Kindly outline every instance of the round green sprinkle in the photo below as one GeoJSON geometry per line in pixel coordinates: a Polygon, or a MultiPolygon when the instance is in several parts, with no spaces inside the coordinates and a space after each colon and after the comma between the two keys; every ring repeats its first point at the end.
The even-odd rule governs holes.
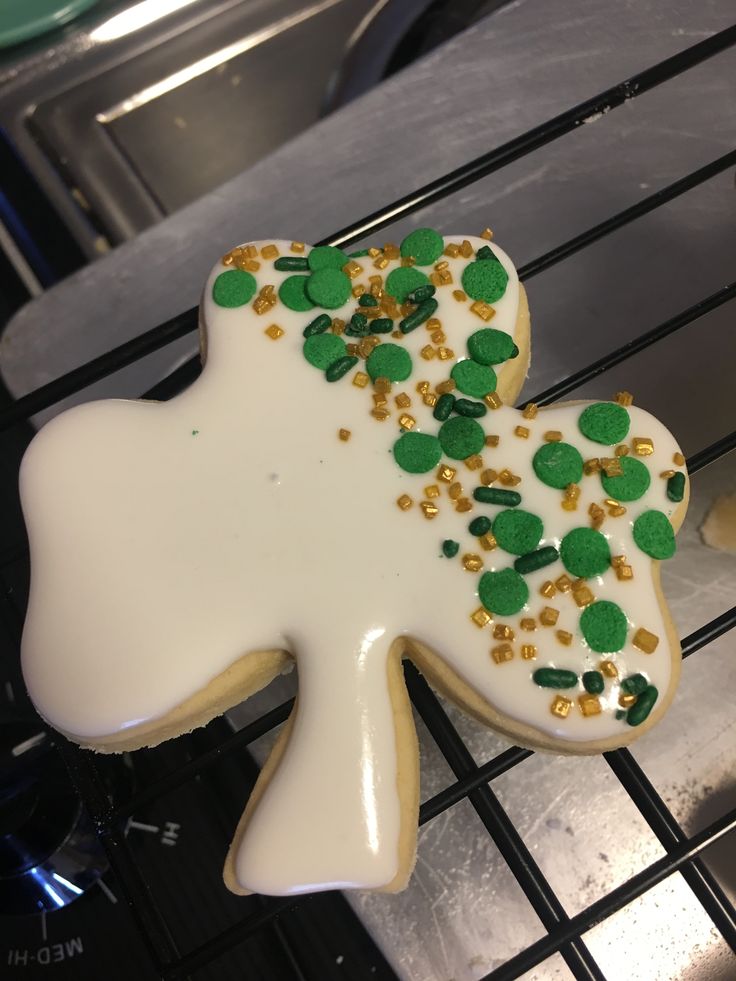
{"type": "Polygon", "coordinates": [[[471,521],[468,526],[469,532],[473,535],[479,537],[484,535],[491,530],[492,524],[491,519],[485,516],[479,516],[471,521]]]}
{"type": "Polygon", "coordinates": [[[430,318],[435,312],[438,306],[437,300],[430,298],[420,303],[416,310],[409,314],[399,322],[399,330],[404,334],[408,334],[430,318]]]}
{"type": "Polygon", "coordinates": [[[480,418],[486,415],[488,410],[484,403],[466,399],[457,399],[454,404],[454,411],[459,415],[474,418],[480,418]]]}
{"type": "Polygon", "coordinates": [[[514,569],[521,574],[528,574],[546,566],[556,561],[560,555],[554,546],[547,546],[540,549],[524,554],[514,561],[514,569]]]}
{"type": "Polygon", "coordinates": [[[638,696],[647,688],[649,683],[647,679],[644,675],[638,673],[625,678],[621,683],[621,687],[625,693],[638,696]]]}
{"type": "Polygon", "coordinates": [[[378,306],[378,301],[375,297],[368,293],[363,293],[359,298],[358,302],[361,307],[367,307],[372,308],[378,306]]]}
{"type": "Polygon", "coordinates": [[[629,414],[623,406],[610,402],[600,402],[586,407],[581,414],[578,421],[579,428],[583,435],[596,442],[606,445],[613,445],[624,440],[629,431],[630,423],[629,414]]]}
{"type": "Polygon", "coordinates": [[[576,673],[570,670],[549,668],[541,668],[534,671],[532,677],[534,682],[541,687],[557,689],[568,689],[576,686],[578,681],[578,677],[576,673]]]}
{"type": "Polygon", "coordinates": [[[499,512],[493,523],[493,533],[499,546],[506,551],[517,556],[521,556],[536,549],[543,534],[543,524],[541,519],[533,513],[516,509],[510,509],[499,512]]]}
{"type": "Polygon", "coordinates": [[[463,460],[472,455],[480,453],[485,444],[485,433],[480,424],[473,419],[455,416],[444,422],[439,431],[439,441],[445,454],[454,460],[463,460]]]}
{"type": "Polygon", "coordinates": [[[491,392],[495,391],[497,382],[496,374],[492,367],[480,364],[470,359],[466,359],[456,363],[451,370],[451,376],[456,383],[458,390],[463,393],[478,398],[482,398],[491,392]]]}
{"type": "Polygon", "coordinates": [[[348,371],[358,363],[358,358],[354,356],[346,356],[332,363],[327,369],[325,373],[326,380],[329,382],[336,382],[346,375],[348,371]]]}
{"type": "Polygon", "coordinates": [[[374,334],[380,334],[391,333],[393,330],[393,320],[389,318],[376,318],[370,322],[370,332],[374,334]]]}
{"type": "Polygon", "coordinates": [[[467,341],[467,349],[472,359],[482,365],[490,365],[499,364],[517,356],[518,348],[509,334],[493,328],[483,328],[472,334],[467,341]]]}
{"type": "Polygon", "coordinates": [[[626,721],[631,726],[638,726],[646,720],[655,704],[658,697],[658,691],[656,687],[650,685],[638,696],[636,702],[628,711],[626,721]]]}
{"type": "Polygon", "coordinates": [[[409,302],[417,305],[433,297],[436,291],[436,287],[432,284],[421,286],[411,292],[407,298],[409,302]]]}
{"type": "Polygon", "coordinates": [[[212,295],[215,302],[220,306],[232,308],[244,305],[251,299],[256,290],[256,281],[252,274],[246,271],[237,269],[231,269],[220,274],[214,282],[212,295]]]}
{"type": "Polygon", "coordinates": [[[666,491],[668,499],[674,502],[680,502],[683,500],[685,488],[685,473],[678,472],[668,479],[666,491]]]}
{"type": "Polygon", "coordinates": [[[413,256],[418,265],[428,265],[436,261],[444,250],[444,242],[442,236],[435,230],[428,228],[419,228],[412,232],[403,239],[400,246],[401,257],[413,256]]]}
{"type": "Polygon", "coordinates": [[[307,325],[303,331],[303,337],[309,337],[313,335],[322,333],[330,327],[332,321],[329,315],[325,314],[321,314],[307,325]]]}
{"type": "Polygon", "coordinates": [[[481,577],[478,590],[481,603],[490,612],[505,616],[513,615],[521,610],[529,599],[529,589],[524,579],[512,569],[505,569],[498,572],[485,572],[481,577]]]}
{"type": "Polygon", "coordinates": [[[521,496],[518,492],[499,488],[481,486],[474,489],[473,494],[474,499],[483,503],[502,505],[509,507],[517,507],[521,502],[521,496]]]}
{"type": "Polygon", "coordinates": [[[623,472],[621,476],[608,477],[603,470],[600,474],[602,485],[608,496],[618,500],[627,502],[639,499],[645,494],[650,485],[650,475],[646,466],[640,461],[634,458],[626,456],[618,458],[623,472]]]}
{"type": "Polygon", "coordinates": [[[557,443],[546,443],[538,449],[533,458],[533,467],[536,475],[545,485],[558,489],[562,489],[573,483],[577,483],[583,476],[583,459],[578,450],[572,445],[562,442],[557,443]]]}
{"type": "Polygon", "coordinates": [[[584,672],[582,678],[583,684],[586,691],[591,694],[601,694],[604,690],[605,682],[602,673],[595,670],[584,672]]]}
{"type": "Polygon", "coordinates": [[[443,422],[449,418],[455,403],[455,397],[450,393],[445,393],[440,396],[435,405],[433,411],[433,417],[439,421],[443,422]]]}
{"type": "Polygon", "coordinates": [[[592,528],[580,527],[572,530],[562,538],[560,549],[560,555],[566,570],[576,577],[587,578],[603,574],[610,566],[611,557],[608,542],[602,533],[592,528]]]}
{"type": "Polygon", "coordinates": [[[306,291],[308,296],[312,302],[327,309],[335,309],[344,305],[351,296],[351,283],[349,277],[339,269],[331,267],[325,267],[314,272],[307,278],[306,291]]]}
{"type": "Polygon", "coordinates": [[[508,274],[500,262],[493,260],[475,260],[466,266],[461,277],[463,289],[472,299],[492,303],[504,295],[508,281],[508,274]]]}
{"type": "Polygon", "coordinates": [[[610,601],[602,600],[593,603],[585,608],[580,617],[580,628],[589,647],[599,653],[611,653],[619,651],[625,645],[628,627],[626,616],[618,605],[610,601]]]}
{"type": "Polygon", "coordinates": [[[658,560],[669,559],[674,555],[676,548],[674,533],[671,523],[663,512],[655,510],[644,511],[634,522],[633,529],[634,541],[641,550],[651,557],[658,560]]]}
{"type": "Polygon", "coordinates": [[[460,548],[459,543],[453,540],[448,539],[443,541],[442,546],[442,551],[445,557],[450,558],[454,558],[458,553],[460,548]]]}
{"type": "Polygon", "coordinates": [[[304,272],[309,270],[309,265],[306,258],[297,256],[284,256],[276,259],[274,263],[274,269],[281,271],[300,271],[304,272]]]}
{"type": "Polygon", "coordinates": [[[309,336],[305,341],[303,347],[303,354],[307,361],[318,369],[325,371],[334,363],[346,355],[346,346],[341,337],[331,334],[320,333],[309,336]]]}
{"type": "Polygon", "coordinates": [[[442,453],[438,439],[432,435],[413,432],[406,432],[400,436],[393,446],[393,454],[398,465],[408,473],[425,473],[431,470],[439,463],[442,453]]]}
{"type": "Polygon", "coordinates": [[[312,249],[307,257],[307,261],[309,268],[313,272],[324,269],[333,269],[342,270],[343,266],[348,262],[348,257],[341,249],[331,246],[319,246],[312,249]]]}
{"type": "Polygon", "coordinates": [[[394,382],[406,380],[410,376],[412,369],[411,357],[406,349],[396,344],[387,343],[376,346],[366,361],[366,369],[372,380],[381,377],[385,377],[394,382]]]}
{"type": "Polygon", "coordinates": [[[293,275],[286,278],[279,287],[278,292],[279,298],[284,305],[290,309],[301,312],[311,310],[315,305],[307,294],[306,289],[307,283],[311,277],[300,275],[293,275]]]}
{"type": "Polygon", "coordinates": [[[386,291],[400,303],[404,302],[412,291],[424,285],[428,285],[430,281],[424,273],[413,267],[400,267],[391,271],[386,280],[385,287],[386,291]]]}

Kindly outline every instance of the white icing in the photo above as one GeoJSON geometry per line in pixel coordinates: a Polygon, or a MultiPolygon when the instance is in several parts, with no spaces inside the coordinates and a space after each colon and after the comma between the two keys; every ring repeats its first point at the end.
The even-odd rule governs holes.
{"type": "MultiPolygon", "coordinates": [[[[89,741],[162,717],[249,651],[287,649],[298,659],[300,705],[285,755],[254,813],[236,860],[242,886],[272,895],[343,886],[381,887],[397,875],[400,821],[394,724],[387,683],[387,654],[394,638],[412,635],[432,648],[497,711],[571,744],[631,734],[614,716],[619,686],[607,684],[601,715],[584,719],[575,706],[565,721],[550,714],[551,691],[534,686],[529,677],[537,666],[565,666],[581,674],[602,659],[586,649],[577,625],[580,612],[569,594],[545,601],[537,589],[564,571],[561,561],[526,577],[531,593],[528,609],[503,621],[516,629],[514,660],[497,666],[488,653],[499,642],[471,622],[479,576],[463,570],[459,559],[466,550],[481,553],[487,570],[512,566],[513,555],[481,551],[466,529],[471,518],[501,509],[477,504],[471,513],[456,513],[443,487],[438,518],[426,521],[417,505],[435,474],[409,475],[398,468],[389,452],[399,433],[393,396],[406,390],[419,430],[436,433],[439,426],[414,390],[418,380],[443,381],[453,361],[424,361],[417,353],[430,339],[423,326],[403,339],[415,366],[410,380],[392,386],[392,420],[381,423],[370,416],[372,388],[356,388],[348,377],[332,385],[302,357],[302,329],[317,313],[295,313],[280,304],[261,317],[249,305],[228,310],[213,303],[211,286],[224,267],[218,263],[206,286],[203,312],[208,338],[206,367],[197,383],[169,403],[106,401],[77,407],[51,421],[34,440],[22,465],[21,488],[32,548],[32,588],[21,654],[29,693],[45,719],[89,741]],[[561,610],[557,625],[526,635],[517,629],[521,616],[536,616],[545,604],[561,610]],[[439,558],[445,537],[462,543],[458,559],[439,558]],[[577,639],[569,649],[556,642],[555,629],[569,630],[577,639]],[[520,643],[538,645],[536,661],[521,660],[520,643]],[[406,513],[394,502],[404,492],[418,503],[406,513]],[[286,331],[276,342],[263,333],[274,322],[286,331]],[[337,440],[339,427],[352,431],[348,443],[337,440]]],[[[612,571],[589,583],[596,597],[620,603],[634,627],[643,626],[661,638],[654,655],[639,653],[630,643],[613,657],[622,675],[643,671],[664,696],[670,684],[670,650],[650,577],[651,561],[632,542],[632,520],[649,506],[673,513],[659,471],[670,468],[677,445],[659,421],[634,406],[629,436],[652,436],[656,452],[645,460],[653,479],[646,497],[602,525],[613,555],[624,554],[634,569],[634,582],[619,582],[612,571]]],[[[522,508],[544,516],[546,544],[557,544],[568,529],[589,525],[588,506],[606,497],[596,476],[584,478],[577,512],[562,511],[560,494],[535,477],[530,462],[547,429],[558,429],[587,457],[611,456],[614,451],[585,439],[577,429],[578,407],[544,410],[528,421],[510,407],[487,413],[484,429],[501,437],[499,447],[483,451],[485,465],[519,474],[522,508]],[[521,423],[531,430],[526,441],[512,432],[521,423]]],[[[438,316],[457,359],[466,355],[466,337],[486,325],[453,297],[467,259],[448,260],[455,283],[438,289],[438,316]]],[[[490,326],[513,334],[518,308],[518,279],[509,258],[493,245],[510,278],[490,326]]],[[[470,497],[479,475],[446,457],[470,497]]],[[[277,286],[286,276],[264,260],[256,279],[277,286]]],[[[332,315],[348,319],[356,304],[352,300],[332,315]]],[[[366,257],[358,283],[377,271],[366,257]]]]}

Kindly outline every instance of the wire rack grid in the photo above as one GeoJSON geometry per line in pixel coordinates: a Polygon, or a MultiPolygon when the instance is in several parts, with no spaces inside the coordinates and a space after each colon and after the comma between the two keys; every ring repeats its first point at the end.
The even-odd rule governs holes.
{"type": "MultiPolygon", "coordinates": [[[[466,797],[529,900],[547,933],[486,976],[482,981],[511,981],[558,951],[576,979],[606,979],[584,942],[584,933],[678,871],[729,946],[736,952],[736,910],[702,860],[702,851],[736,827],[736,808],[688,837],[628,749],[605,754],[606,762],[664,849],[664,855],[570,918],[492,789],[493,781],[531,756],[532,751],[514,746],[478,766],[429,685],[409,662],[404,672],[411,700],[456,779],[420,807],[419,823],[424,825],[466,797]]],[[[246,939],[304,898],[268,899],[258,911],[187,952],[180,951],[141,869],[132,856],[123,831],[126,817],[185,783],[228,754],[237,753],[286,720],[294,702],[290,699],[224,740],[221,744],[141,789],[123,804],[112,804],[92,754],[62,741],[60,748],[76,786],[97,827],[111,865],[158,973],[167,981],[185,978],[246,939]]],[[[736,44],[736,24],[614,86],[340,231],[319,244],[347,246],[449,195],[574,130],[593,114],[607,112],[691,69],[736,44]]],[[[0,432],[196,329],[197,311],[191,309],[20,398],[0,413],[0,432]]],[[[627,224],[638,219],[736,164],[736,148],[561,244],[519,269],[520,279],[527,280],[627,224]]],[[[532,398],[545,406],[600,374],[736,298],[736,280],[532,398]]],[[[683,658],[693,655],[736,626],[736,606],[682,639],[683,658]]],[[[144,394],[146,398],[169,399],[197,377],[199,360],[191,359],[144,394]]],[[[736,448],[736,430],[689,457],[688,470],[691,476],[736,448]]]]}

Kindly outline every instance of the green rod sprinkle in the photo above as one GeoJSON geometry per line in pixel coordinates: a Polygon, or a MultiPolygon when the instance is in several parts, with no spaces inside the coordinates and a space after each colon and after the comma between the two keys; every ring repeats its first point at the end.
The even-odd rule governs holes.
{"type": "Polygon", "coordinates": [[[288,256],[276,258],[274,264],[274,268],[279,271],[305,271],[309,269],[308,261],[306,257],[288,256]]]}
{"type": "Polygon", "coordinates": [[[556,548],[552,546],[547,546],[521,556],[515,560],[514,565],[515,570],[522,574],[530,573],[542,568],[558,560],[559,554],[556,548]]]}
{"type": "Polygon", "coordinates": [[[658,691],[656,687],[649,685],[637,698],[637,702],[628,710],[626,722],[631,726],[637,726],[644,722],[649,715],[658,697],[658,691]]]}
{"type": "Polygon", "coordinates": [[[433,412],[433,417],[440,421],[444,421],[448,419],[452,411],[455,401],[455,397],[449,393],[443,393],[440,397],[434,407],[433,412]]]}
{"type": "Polygon", "coordinates": [[[348,254],[349,258],[359,258],[367,256],[369,253],[369,249],[361,249],[363,250],[358,250],[348,254]]]}
{"type": "Polygon", "coordinates": [[[559,689],[565,689],[575,687],[578,681],[578,677],[575,672],[563,669],[541,668],[535,671],[532,676],[534,682],[541,687],[559,689]]]}
{"type": "Polygon", "coordinates": [[[358,302],[361,307],[370,307],[372,308],[378,306],[378,302],[375,297],[368,293],[363,293],[359,298],[358,302]]]}
{"type": "Polygon", "coordinates": [[[330,316],[326,314],[322,314],[317,317],[304,328],[302,336],[307,337],[322,333],[328,329],[332,323],[330,316]]]}
{"type": "Polygon", "coordinates": [[[685,488],[685,473],[678,472],[668,479],[666,491],[668,499],[677,503],[683,500],[685,488]]]}
{"type": "Polygon", "coordinates": [[[413,304],[420,304],[434,296],[436,289],[435,285],[426,284],[418,287],[408,294],[407,301],[413,304]]]}
{"type": "Polygon", "coordinates": [[[454,411],[459,415],[472,418],[479,418],[485,416],[487,412],[487,408],[485,404],[468,399],[462,398],[458,398],[454,404],[454,411]]]}
{"type": "Polygon", "coordinates": [[[460,547],[458,542],[448,539],[443,541],[442,546],[442,551],[445,557],[452,558],[457,555],[460,547]]]}
{"type": "Polygon", "coordinates": [[[353,356],[345,356],[338,359],[329,366],[324,374],[328,382],[334,382],[340,380],[354,365],[358,363],[358,358],[353,356]]]}
{"type": "Polygon", "coordinates": [[[513,507],[518,506],[521,502],[521,496],[518,492],[499,488],[481,486],[476,488],[473,493],[473,497],[478,501],[484,503],[503,505],[513,507]]]}
{"type": "Polygon", "coordinates": [[[416,310],[399,322],[399,329],[403,334],[407,334],[414,330],[429,319],[436,311],[439,303],[434,298],[430,298],[421,303],[416,310]]]}
{"type": "Polygon", "coordinates": [[[375,318],[370,324],[370,332],[374,334],[382,334],[391,333],[393,330],[393,320],[389,318],[375,318]]]}

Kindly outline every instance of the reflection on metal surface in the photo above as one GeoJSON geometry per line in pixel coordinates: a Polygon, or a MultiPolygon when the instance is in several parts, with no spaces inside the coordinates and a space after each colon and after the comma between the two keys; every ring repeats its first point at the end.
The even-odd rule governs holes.
{"type": "Polygon", "coordinates": [[[197,1],[195,0],[142,0],[138,4],[115,15],[90,32],[90,39],[99,42],[105,42],[118,39],[139,30],[172,13],[197,1]]]}

